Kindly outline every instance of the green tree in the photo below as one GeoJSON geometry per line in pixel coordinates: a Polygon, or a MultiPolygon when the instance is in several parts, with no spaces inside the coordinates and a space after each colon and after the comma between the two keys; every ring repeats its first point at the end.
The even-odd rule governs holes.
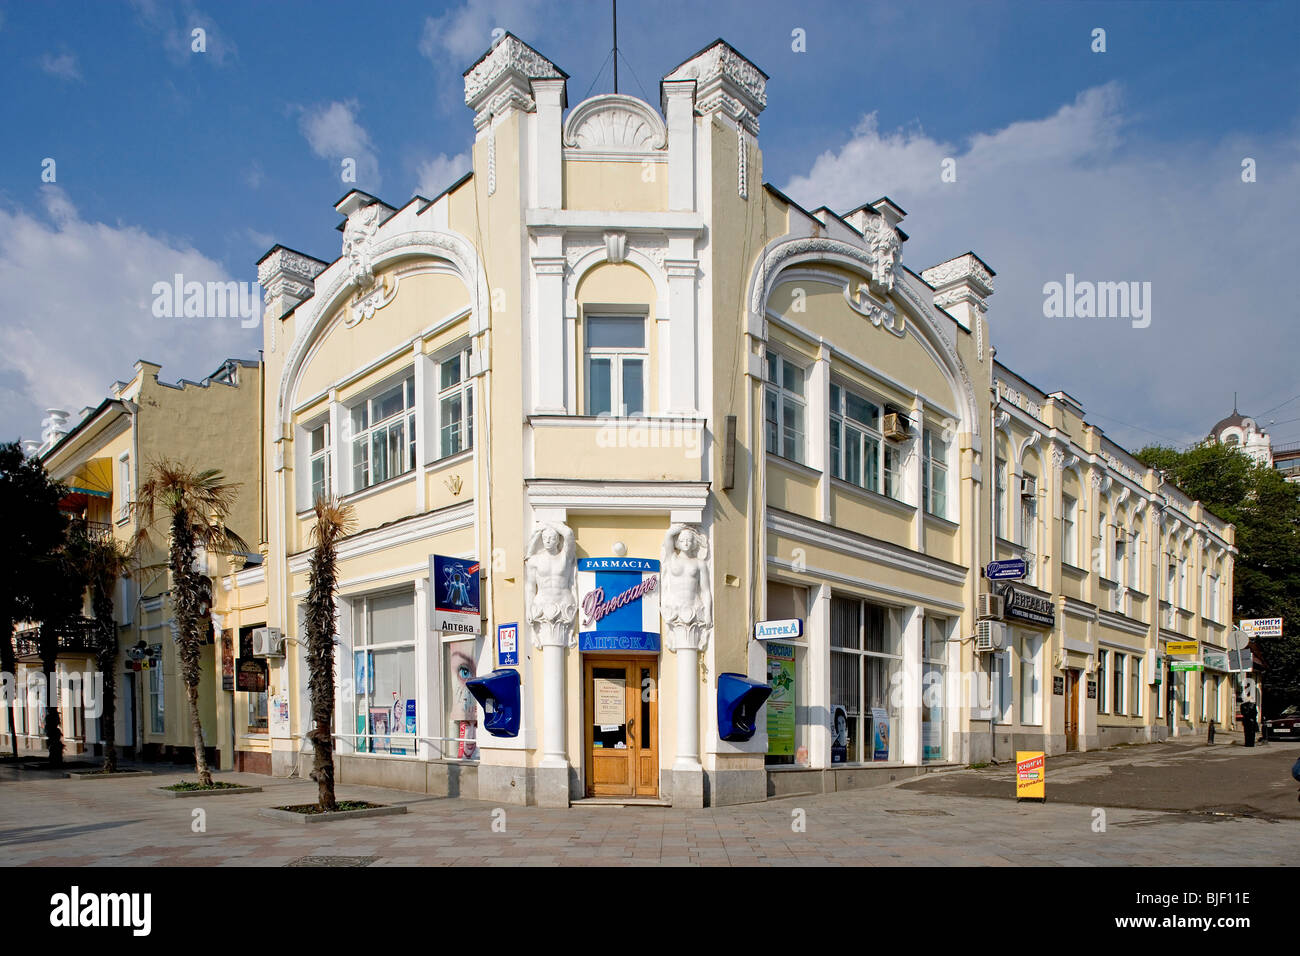
{"type": "Polygon", "coordinates": [[[314,545],[309,568],[309,589],[305,604],[305,620],[309,689],[314,727],[309,735],[314,747],[313,779],[318,782],[318,803],[322,811],[335,811],[332,720],[335,700],[334,666],[336,637],[336,598],[337,586],[336,544],[353,526],[352,507],[318,499],[314,507],[316,520],[311,533],[314,545]]]}
{"type": "Polygon", "coordinates": [[[249,550],[242,538],[224,525],[236,498],[236,485],[226,482],[222,473],[214,468],[196,472],[179,463],[163,460],[150,464],[146,480],[139,486],[137,506],[137,541],[141,546],[150,539],[150,531],[165,525],[168,537],[167,552],[171,583],[171,601],[176,623],[176,642],[182,680],[185,685],[189,705],[196,769],[201,786],[210,786],[213,780],[207,762],[199,710],[198,691],[210,593],[206,577],[194,568],[199,548],[220,553],[249,550]]]}
{"type": "Polygon", "coordinates": [[[1277,470],[1257,463],[1234,446],[1209,442],[1183,452],[1160,446],[1147,446],[1135,456],[1144,463],[1159,470],[1189,496],[1201,501],[1213,514],[1235,525],[1238,555],[1234,563],[1234,618],[1282,617],[1291,629],[1286,637],[1256,641],[1264,660],[1261,682],[1265,690],[1264,703],[1271,710],[1300,700],[1300,621],[1300,485],[1287,482],[1277,470]]]}
{"type": "Polygon", "coordinates": [[[57,663],[60,635],[71,632],[72,626],[79,621],[84,598],[85,584],[77,556],[78,536],[74,523],[61,514],[63,537],[59,544],[49,552],[36,558],[32,569],[34,590],[29,601],[31,620],[38,621],[37,640],[45,684],[44,729],[49,763],[54,766],[61,766],[64,750],[56,684],[57,663]]]}
{"type": "MultiPolygon", "coordinates": [[[[34,605],[41,595],[49,558],[62,547],[68,522],[59,510],[59,502],[66,492],[62,485],[52,480],[38,459],[26,457],[17,443],[0,444],[0,521],[6,529],[6,539],[0,553],[0,676],[10,707],[10,729],[16,729],[18,704],[16,657],[13,635],[18,622],[39,620],[34,605]]],[[[18,756],[17,735],[13,732],[11,739],[13,755],[18,756]]]]}

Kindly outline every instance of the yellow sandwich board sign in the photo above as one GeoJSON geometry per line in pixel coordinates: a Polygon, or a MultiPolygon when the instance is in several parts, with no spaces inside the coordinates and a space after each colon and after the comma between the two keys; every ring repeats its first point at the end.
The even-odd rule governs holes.
{"type": "Polygon", "coordinates": [[[1199,641],[1182,641],[1180,642],[1169,642],[1166,646],[1166,652],[1171,656],[1196,656],[1199,652],[1199,641]]]}
{"type": "Polygon", "coordinates": [[[1032,799],[1041,801],[1045,800],[1045,752],[1026,752],[1018,751],[1016,754],[1017,764],[1016,795],[1017,800],[1032,799]]]}

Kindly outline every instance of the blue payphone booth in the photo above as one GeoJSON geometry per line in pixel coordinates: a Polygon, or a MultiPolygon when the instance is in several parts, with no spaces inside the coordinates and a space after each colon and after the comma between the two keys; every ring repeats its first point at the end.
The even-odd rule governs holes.
{"type": "Polygon", "coordinates": [[[717,705],[718,730],[720,739],[733,742],[750,741],[756,730],[756,715],[773,690],[770,685],[752,680],[741,674],[733,673],[721,673],[718,678],[717,705]]]}
{"type": "Polygon", "coordinates": [[[520,703],[520,678],[517,670],[505,668],[492,671],[489,675],[466,680],[464,684],[485,711],[484,727],[492,736],[505,737],[517,737],[519,730],[521,710],[520,703]]]}

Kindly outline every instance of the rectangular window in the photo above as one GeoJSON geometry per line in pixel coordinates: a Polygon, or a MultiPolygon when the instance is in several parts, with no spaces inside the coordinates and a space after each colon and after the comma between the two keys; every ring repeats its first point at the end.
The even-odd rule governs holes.
{"type": "Polygon", "coordinates": [[[153,645],[151,649],[150,662],[148,673],[148,703],[150,718],[150,732],[156,734],[165,733],[165,705],[162,649],[161,645],[153,645]]]}
{"type": "Polygon", "coordinates": [[[766,380],[764,404],[766,446],[768,451],[800,463],[805,462],[805,371],[776,352],[769,350],[766,356],[766,380]]]}
{"type": "Polygon", "coordinates": [[[947,457],[949,445],[935,432],[929,428],[923,430],[922,493],[924,508],[928,513],[941,517],[947,517],[948,479],[947,457]]]}
{"type": "Polygon", "coordinates": [[[1123,715],[1125,711],[1124,701],[1125,685],[1125,670],[1128,660],[1127,655],[1117,653],[1114,655],[1112,708],[1115,715],[1123,715]]]}
{"type": "Polygon", "coordinates": [[[1043,638],[1039,635],[1027,635],[1022,638],[1020,646],[1020,682],[1021,704],[1021,723],[1027,725],[1042,725],[1042,691],[1040,654],[1043,638]]]}
{"type": "Polygon", "coordinates": [[[1061,556],[1064,563],[1074,565],[1078,564],[1078,556],[1076,532],[1078,503],[1076,499],[1068,495],[1062,495],[1062,549],[1061,556]]]}
{"type": "Polygon", "coordinates": [[[1170,605],[1175,605],[1176,579],[1177,570],[1175,560],[1169,557],[1166,569],[1165,591],[1164,598],[1170,605]]]}
{"type": "Polygon", "coordinates": [[[1097,691],[1097,710],[1100,715],[1108,712],[1107,674],[1108,668],[1109,650],[1098,650],[1098,663],[1096,675],[1097,691]]]}
{"type": "Polygon", "coordinates": [[[928,616],[925,620],[925,636],[922,649],[921,725],[922,745],[922,760],[927,761],[942,761],[945,756],[947,732],[946,688],[947,666],[947,640],[949,625],[948,619],[928,616]]]}
{"type": "Polygon", "coordinates": [[[1128,571],[1128,587],[1134,590],[1139,590],[1141,583],[1141,561],[1139,553],[1139,533],[1135,530],[1129,532],[1127,549],[1128,571]]]}
{"type": "Polygon", "coordinates": [[[1189,599],[1187,579],[1187,561],[1185,557],[1179,559],[1178,566],[1178,602],[1179,606],[1185,609],[1188,607],[1189,599]]]}
{"type": "Polygon", "coordinates": [[[416,686],[414,596],[412,591],[405,590],[357,598],[352,602],[353,638],[353,673],[355,692],[355,738],[357,752],[405,755],[415,755],[416,686]]]}
{"type": "Polygon", "coordinates": [[[416,453],[416,420],[414,394],[414,374],[359,403],[351,409],[353,491],[359,491],[403,474],[414,469],[416,453]]]}
{"type": "Polygon", "coordinates": [[[445,458],[473,448],[473,382],[469,375],[470,365],[470,349],[465,349],[437,364],[438,398],[439,458],[445,458]]]}
{"type": "Polygon", "coordinates": [[[327,500],[332,494],[332,477],[329,423],[325,421],[308,431],[308,447],[312,502],[319,500],[327,500]]]}
{"type": "Polygon", "coordinates": [[[645,382],[649,353],[646,343],[646,318],[642,316],[608,316],[592,315],[586,317],[587,414],[622,417],[644,415],[646,405],[645,382]]]}
{"type": "Polygon", "coordinates": [[[120,496],[117,516],[119,521],[129,519],[132,492],[130,460],[129,454],[122,454],[119,459],[118,468],[119,476],[119,488],[120,496]]]}
{"type": "Polygon", "coordinates": [[[1127,539],[1123,530],[1117,527],[1114,542],[1114,577],[1116,581],[1121,582],[1125,580],[1126,543],[1127,539]]]}
{"type": "Polygon", "coordinates": [[[1190,718],[1191,711],[1190,700],[1188,696],[1188,671],[1179,671],[1177,681],[1178,685],[1177,696],[1180,702],[1180,711],[1181,717],[1185,720],[1190,718]]]}
{"type": "Polygon", "coordinates": [[[1101,577],[1110,578],[1109,567],[1108,563],[1110,559],[1110,544],[1107,509],[1101,505],[1098,516],[1098,550],[1095,556],[1095,561],[1099,566],[1095,569],[1101,577]]]}
{"type": "Polygon", "coordinates": [[[1142,716],[1142,700],[1141,685],[1142,659],[1136,655],[1130,659],[1129,668],[1129,711],[1131,716],[1142,716]]]}
{"type": "Polygon", "coordinates": [[[996,534],[1005,539],[1009,539],[1010,535],[1007,528],[1007,462],[1001,458],[997,458],[995,462],[995,510],[994,521],[996,534]]]}
{"type": "Polygon", "coordinates": [[[881,431],[881,409],[876,403],[835,384],[830,386],[831,475],[871,491],[896,496],[899,488],[897,451],[884,441],[881,431]]]}
{"type": "Polygon", "coordinates": [[[831,763],[899,759],[895,742],[898,725],[898,712],[891,692],[902,669],[902,647],[896,612],[892,609],[853,598],[834,597],[831,609],[831,763]]]}

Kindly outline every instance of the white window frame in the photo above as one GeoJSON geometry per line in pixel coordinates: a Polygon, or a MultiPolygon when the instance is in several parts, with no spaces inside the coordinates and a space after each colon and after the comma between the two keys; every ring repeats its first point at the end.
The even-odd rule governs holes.
{"type": "Polygon", "coordinates": [[[1014,689],[1015,683],[1010,648],[994,652],[990,659],[990,678],[992,703],[995,725],[1011,726],[1014,721],[1014,689]]]}
{"type": "Polygon", "coordinates": [[[1140,550],[1140,532],[1135,529],[1129,529],[1127,536],[1126,554],[1127,560],[1127,585],[1131,590],[1140,591],[1142,586],[1140,550]]]}
{"type": "Polygon", "coordinates": [[[121,492],[121,498],[118,504],[116,519],[119,523],[127,521],[130,517],[131,511],[132,486],[131,481],[131,464],[129,452],[123,452],[118,459],[118,475],[121,492]]]}
{"type": "Polygon", "coordinates": [[[314,466],[317,461],[323,461],[323,488],[320,496],[327,500],[332,496],[334,486],[332,436],[330,428],[330,419],[327,415],[304,427],[306,455],[307,481],[310,500],[299,505],[299,510],[305,510],[302,505],[312,506],[318,496],[316,492],[316,484],[313,473],[314,466]],[[322,431],[324,438],[322,447],[319,451],[313,450],[311,443],[312,437],[317,431],[322,431]]]}
{"type": "MultiPolygon", "coordinates": [[[[413,694],[417,704],[417,720],[420,710],[428,706],[427,695],[420,695],[421,647],[417,636],[421,630],[420,609],[414,586],[409,585],[352,596],[346,599],[350,644],[344,679],[355,679],[356,654],[365,653],[411,650],[413,694]],[[368,603],[373,600],[399,595],[409,596],[413,625],[411,633],[402,639],[375,643],[368,632],[370,619],[368,603]]],[[[353,752],[361,756],[397,759],[419,759],[419,736],[418,723],[414,745],[407,754],[393,754],[389,752],[375,752],[373,736],[369,732],[369,708],[375,702],[367,701],[366,733],[358,735],[355,721],[362,698],[369,698],[368,687],[354,687],[351,701],[337,710],[342,713],[344,726],[336,731],[352,743],[353,752]],[[360,739],[366,740],[365,751],[357,747],[360,739]]],[[[369,671],[373,664],[371,658],[366,657],[368,684],[373,678],[369,671]]],[[[391,727],[388,738],[394,735],[391,727]]]]}
{"type": "Polygon", "coordinates": [[[434,424],[432,440],[437,450],[434,460],[439,461],[472,450],[474,438],[474,380],[471,374],[471,347],[466,344],[434,361],[433,365],[434,385],[433,412],[434,424]],[[457,398],[461,398],[460,446],[449,451],[443,445],[444,432],[451,423],[444,419],[444,404],[457,398]],[[454,363],[459,364],[459,379],[451,385],[443,387],[442,378],[444,367],[454,363]]]}
{"type": "Polygon", "coordinates": [[[146,707],[149,714],[149,735],[160,735],[166,733],[166,702],[165,693],[166,683],[163,668],[163,649],[161,644],[153,644],[150,650],[149,668],[145,691],[146,707]],[[155,721],[159,726],[155,730],[155,721]],[[158,686],[155,691],[155,681],[158,686]]]}
{"type": "Polygon", "coordinates": [[[1110,675],[1109,663],[1110,653],[1107,649],[1098,649],[1098,662],[1096,674],[1097,690],[1097,713],[1102,714],[1107,714],[1110,697],[1107,685],[1110,675]]]}
{"type": "Polygon", "coordinates": [[[925,427],[922,436],[922,505],[925,512],[948,520],[950,508],[951,492],[949,477],[949,456],[951,452],[951,443],[946,441],[931,427],[925,427]],[[936,487],[942,487],[942,507],[938,509],[934,508],[936,496],[936,487]],[[942,448],[942,457],[935,457],[933,447],[936,441],[942,448]]]}
{"type": "Polygon", "coordinates": [[[349,428],[347,443],[349,463],[349,493],[360,492],[408,474],[418,467],[416,452],[420,415],[415,394],[415,374],[413,368],[409,368],[368,391],[347,405],[346,412],[349,428]],[[362,479],[358,480],[358,444],[364,436],[366,450],[373,449],[373,436],[381,431],[387,434],[398,424],[403,429],[404,437],[401,447],[403,467],[395,472],[390,466],[388,473],[378,480],[373,479],[373,459],[365,464],[362,479]],[[402,388],[403,408],[378,421],[372,420],[370,403],[396,387],[402,388]],[[366,407],[366,426],[358,430],[353,424],[357,408],[366,407]],[[365,479],[364,474],[370,474],[370,480],[365,479]]]}
{"type": "Polygon", "coordinates": [[[1062,562],[1071,565],[1076,565],[1078,558],[1077,526],[1078,508],[1078,499],[1063,493],[1062,498],[1062,562]]]}
{"type": "Polygon", "coordinates": [[[994,518],[996,534],[1004,539],[1010,539],[1008,524],[1009,513],[1007,507],[1007,486],[1008,464],[1005,459],[998,457],[995,461],[995,499],[994,506],[995,514],[994,518]]]}
{"type": "Polygon", "coordinates": [[[835,380],[830,386],[830,444],[828,450],[829,469],[832,477],[861,488],[899,500],[902,494],[902,476],[899,450],[885,439],[882,430],[882,421],[887,409],[884,402],[856,387],[835,380]],[[846,431],[849,427],[858,432],[858,450],[861,481],[855,481],[847,476],[845,464],[848,449],[846,431]],[[850,396],[874,408],[877,425],[873,426],[848,416],[847,411],[850,396]],[[868,468],[867,450],[870,442],[875,442],[874,464],[868,468]],[[874,475],[875,482],[868,481],[869,475],[874,475]]]}
{"type": "Polygon", "coordinates": [[[1043,726],[1043,649],[1045,645],[1044,635],[1034,633],[1023,633],[1018,644],[1019,668],[1017,676],[1020,693],[1020,725],[1025,726],[1043,726]],[[1026,668],[1030,669],[1033,686],[1032,694],[1027,696],[1025,692],[1026,676],[1026,668]],[[1025,648],[1033,645],[1034,651],[1032,655],[1025,654],[1025,648]]]}
{"type": "Polygon", "coordinates": [[[644,416],[648,412],[650,384],[650,356],[648,324],[648,314],[644,312],[628,313],[609,311],[594,311],[584,315],[583,329],[584,385],[586,414],[614,417],[644,416]],[[639,347],[594,347],[590,345],[590,335],[593,322],[602,319],[613,319],[630,323],[637,320],[641,325],[643,346],[639,347]],[[593,411],[592,363],[603,360],[610,361],[610,409],[608,413],[593,411]],[[630,410],[623,392],[623,363],[628,360],[640,361],[642,369],[642,394],[638,409],[630,410]]]}
{"type": "MultiPolygon", "coordinates": [[[[866,728],[870,725],[871,709],[868,703],[869,691],[868,659],[884,660],[894,674],[905,674],[905,660],[904,637],[898,608],[861,598],[851,594],[835,593],[832,599],[858,603],[858,632],[856,646],[845,647],[829,643],[828,632],[828,649],[832,660],[837,653],[854,659],[858,675],[858,692],[857,713],[847,719],[856,722],[856,736],[864,759],[834,766],[867,765],[874,763],[872,741],[867,735],[866,728]],[[899,650],[899,654],[870,650],[866,646],[866,608],[869,604],[882,609],[888,644],[891,640],[899,650]]],[[[890,761],[896,762],[901,751],[901,740],[897,735],[901,728],[897,725],[902,713],[899,708],[888,706],[892,725],[890,736],[890,761]]]]}
{"type": "Polygon", "coordinates": [[[1144,660],[1141,655],[1134,654],[1131,658],[1128,688],[1129,702],[1129,716],[1139,717],[1143,716],[1143,688],[1142,677],[1144,660]]]}
{"type": "Polygon", "coordinates": [[[1115,651],[1113,658],[1113,665],[1111,677],[1112,685],[1112,694],[1111,709],[1115,716],[1125,716],[1127,689],[1127,666],[1129,655],[1115,651]]]}
{"type": "Polygon", "coordinates": [[[807,392],[811,369],[793,360],[781,351],[768,347],[764,360],[764,439],[767,452],[801,464],[807,464],[808,422],[808,409],[807,392]],[[786,388],[786,365],[798,371],[802,380],[802,391],[796,392],[786,388]],[[786,411],[792,407],[797,411],[800,425],[797,429],[788,425],[786,411]],[[768,417],[769,402],[775,399],[778,418],[774,421],[768,417]],[[793,435],[793,456],[785,454],[787,441],[793,435]],[[774,426],[776,430],[775,443],[777,447],[772,447],[772,437],[769,430],[774,426]]]}

